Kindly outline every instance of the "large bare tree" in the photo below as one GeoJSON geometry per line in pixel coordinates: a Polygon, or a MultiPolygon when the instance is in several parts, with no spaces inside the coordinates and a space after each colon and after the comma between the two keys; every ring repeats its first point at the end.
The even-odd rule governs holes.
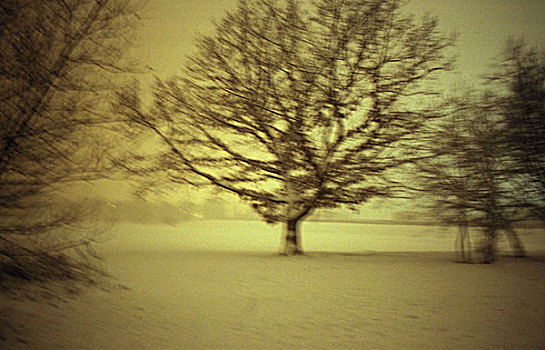
{"type": "Polygon", "coordinates": [[[160,172],[171,182],[214,186],[235,194],[249,203],[268,222],[284,222],[287,230],[284,252],[288,254],[303,253],[299,225],[314,209],[359,205],[374,197],[391,195],[395,190],[394,182],[387,181],[386,174],[417,156],[410,144],[425,121],[438,115],[430,106],[428,98],[435,93],[426,82],[452,65],[445,51],[453,42],[453,38],[439,33],[436,20],[430,17],[417,20],[402,13],[402,1],[352,0],[321,0],[313,2],[260,0],[240,2],[237,9],[229,13],[216,26],[214,34],[198,39],[198,52],[189,58],[182,74],[172,79],[158,82],[154,90],[155,104],[150,109],[141,108],[137,93],[129,89],[119,96],[119,109],[134,130],[148,130],[157,135],[164,145],[159,158],[152,168],[158,180],[160,172]]]}
{"type": "Polygon", "coordinates": [[[112,121],[104,112],[109,105],[106,100],[121,80],[120,75],[130,69],[124,57],[131,31],[136,19],[133,4],[125,0],[7,0],[0,3],[0,124],[0,284],[8,277],[31,279],[49,276],[68,277],[69,263],[61,261],[69,249],[86,246],[90,241],[82,232],[79,225],[88,214],[89,206],[76,206],[64,203],[70,198],[62,197],[62,187],[69,182],[94,179],[103,176],[109,167],[105,150],[105,127],[112,121]]]}

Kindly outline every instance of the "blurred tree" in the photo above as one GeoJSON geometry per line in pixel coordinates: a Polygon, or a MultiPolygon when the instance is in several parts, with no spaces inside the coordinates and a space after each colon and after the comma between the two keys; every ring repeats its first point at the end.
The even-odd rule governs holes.
{"type": "Polygon", "coordinates": [[[470,172],[466,165],[465,146],[467,142],[468,135],[464,133],[464,120],[457,114],[450,114],[448,117],[435,124],[430,124],[427,132],[421,134],[422,148],[430,152],[430,156],[417,162],[415,171],[417,183],[416,200],[423,200],[424,207],[436,215],[440,220],[449,225],[454,225],[458,227],[458,235],[456,245],[456,253],[461,255],[456,258],[463,262],[471,261],[471,243],[468,228],[470,221],[469,215],[470,191],[470,172]],[[425,196],[421,197],[423,191],[425,196]]]}
{"type": "Polygon", "coordinates": [[[0,125],[0,285],[10,278],[27,280],[78,277],[83,270],[77,267],[76,260],[69,258],[68,251],[79,248],[82,257],[89,256],[88,246],[91,240],[80,225],[93,212],[90,205],[66,205],[67,197],[61,200],[63,184],[74,181],[95,179],[104,176],[109,168],[105,128],[112,120],[105,113],[107,97],[118,84],[119,74],[129,71],[129,65],[124,63],[123,56],[136,19],[133,5],[125,0],[7,0],[0,3],[0,125]]]}
{"type": "Polygon", "coordinates": [[[502,138],[508,146],[513,165],[511,171],[513,175],[511,181],[517,184],[519,202],[522,207],[529,208],[533,216],[545,222],[545,51],[528,46],[522,41],[508,41],[502,61],[496,65],[496,71],[489,79],[497,92],[496,102],[501,108],[501,112],[505,126],[505,133],[502,138]]]}
{"type": "Polygon", "coordinates": [[[235,194],[247,202],[268,222],[283,222],[286,226],[285,255],[302,253],[299,225],[314,209],[358,205],[374,197],[392,195],[396,190],[395,182],[388,181],[386,174],[417,157],[410,143],[424,123],[438,114],[428,103],[427,98],[435,93],[426,83],[437,73],[451,68],[451,61],[444,53],[454,40],[439,34],[436,19],[425,17],[420,21],[401,13],[401,1],[352,0],[348,1],[322,0],[309,4],[296,1],[240,1],[238,8],[217,24],[215,34],[198,39],[198,53],[191,57],[182,75],[167,81],[159,81],[155,88],[155,105],[149,110],[141,109],[138,94],[133,88],[119,95],[118,108],[133,130],[147,130],[158,136],[165,146],[157,161],[138,170],[145,174],[164,172],[170,182],[215,186],[235,194]]]}
{"type": "Polygon", "coordinates": [[[460,254],[457,258],[463,262],[471,261],[471,244],[469,234],[469,226],[483,227],[483,239],[478,249],[483,254],[483,262],[489,263],[495,260],[498,231],[504,230],[517,257],[525,256],[525,251],[512,225],[518,207],[513,196],[513,188],[509,181],[511,177],[509,151],[502,139],[505,130],[495,100],[487,94],[481,96],[470,94],[462,98],[454,99],[450,104],[448,116],[431,126],[421,139],[422,146],[430,156],[416,163],[415,171],[418,180],[416,195],[420,197],[424,193],[425,206],[447,224],[456,225],[459,231],[456,246],[460,254]]]}

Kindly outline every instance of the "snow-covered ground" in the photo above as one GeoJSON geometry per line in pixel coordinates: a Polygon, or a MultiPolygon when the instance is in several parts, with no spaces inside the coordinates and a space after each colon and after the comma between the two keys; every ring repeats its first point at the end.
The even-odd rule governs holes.
{"type": "Polygon", "coordinates": [[[11,332],[8,341],[0,342],[6,349],[91,349],[96,350],[161,349],[545,349],[545,255],[536,251],[545,251],[543,232],[528,231],[521,236],[534,257],[526,259],[503,258],[493,265],[454,264],[452,252],[454,231],[439,227],[383,226],[329,223],[307,223],[303,225],[305,247],[311,252],[307,256],[281,257],[275,254],[279,245],[281,228],[253,222],[211,221],[191,221],[178,226],[121,225],[114,228],[101,247],[105,265],[117,281],[127,287],[92,288],[65,303],[20,301],[12,302],[7,308],[13,322],[23,333],[19,342],[11,332]]]}

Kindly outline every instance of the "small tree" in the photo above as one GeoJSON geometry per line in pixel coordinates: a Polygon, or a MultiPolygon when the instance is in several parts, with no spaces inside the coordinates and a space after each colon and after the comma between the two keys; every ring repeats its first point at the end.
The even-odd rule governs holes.
{"type": "Polygon", "coordinates": [[[135,13],[127,0],[54,0],[44,1],[22,0],[0,1],[0,113],[0,285],[10,277],[27,279],[68,278],[79,274],[82,270],[78,268],[71,269],[67,251],[87,247],[92,240],[82,233],[81,221],[89,217],[90,205],[75,206],[63,204],[62,187],[66,183],[103,177],[109,168],[106,155],[104,128],[98,131],[97,127],[108,125],[112,120],[104,114],[108,95],[118,84],[119,74],[129,69],[123,60],[123,53],[127,45],[127,36],[134,23],[135,13]]]}
{"type": "Polygon", "coordinates": [[[503,140],[508,147],[513,166],[511,170],[512,176],[511,181],[517,185],[519,204],[523,207],[530,208],[533,216],[545,222],[545,52],[528,46],[523,41],[508,41],[502,61],[496,65],[496,71],[489,79],[496,91],[496,102],[501,108],[501,113],[505,126],[505,132],[503,140]]]}
{"type": "Polygon", "coordinates": [[[471,242],[469,232],[469,226],[472,220],[470,204],[471,200],[470,186],[471,182],[471,171],[467,166],[465,150],[469,137],[464,131],[464,127],[467,122],[459,114],[453,113],[438,123],[430,124],[427,132],[422,134],[420,141],[423,149],[429,151],[429,157],[424,158],[415,164],[416,184],[415,199],[419,202],[423,202],[425,209],[430,211],[446,224],[458,226],[458,236],[455,243],[456,259],[462,262],[471,261],[471,242]]]}
{"type": "Polygon", "coordinates": [[[149,130],[159,137],[165,147],[153,169],[164,172],[170,182],[212,185],[235,194],[247,202],[268,222],[284,222],[287,230],[284,252],[288,254],[303,253],[299,225],[314,209],[358,205],[374,197],[391,195],[395,191],[393,182],[386,181],[387,173],[414,159],[416,153],[410,146],[412,140],[426,121],[438,113],[427,107],[426,98],[434,93],[424,85],[436,73],[451,68],[445,51],[454,41],[438,33],[436,20],[427,16],[419,22],[401,13],[400,1],[352,0],[348,1],[320,0],[308,5],[295,1],[243,1],[217,25],[215,34],[198,39],[198,53],[190,58],[182,76],[166,81],[160,81],[155,88],[155,106],[149,111],[142,110],[134,90],[119,95],[119,109],[133,130],[149,130]]]}
{"type": "Polygon", "coordinates": [[[511,224],[517,207],[514,201],[510,179],[510,166],[509,153],[501,137],[505,132],[498,109],[490,96],[471,94],[463,98],[452,101],[448,116],[434,125],[425,138],[422,147],[428,151],[430,156],[417,163],[416,171],[418,182],[416,194],[420,196],[424,192],[428,207],[446,223],[458,226],[459,233],[456,246],[460,249],[459,259],[464,262],[471,261],[471,246],[468,227],[473,226],[483,227],[483,240],[479,249],[483,254],[483,262],[491,262],[495,259],[498,230],[505,230],[516,256],[524,256],[525,252],[511,224]]]}

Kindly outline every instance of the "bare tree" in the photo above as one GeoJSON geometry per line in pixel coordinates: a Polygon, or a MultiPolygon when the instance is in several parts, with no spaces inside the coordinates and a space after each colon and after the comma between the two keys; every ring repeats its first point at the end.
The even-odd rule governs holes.
{"type": "Polygon", "coordinates": [[[421,139],[423,149],[427,149],[430,156],[416,163],[415,171],[418,179],[416,195],[423,196],[427,206],[445,223],[458,226],[459,233],[456,245],[460,250],[459,260],[463,262],[471,261],[471,245],[468,227],[474,226],[483,228],[482,241],[478,249],[483,255],[483,262],[489,263],[495,260],[498,231],[504,230],[517,257],[525,256],[525,251],[511,223],[516,220],[517,207],[510,182],[511,169],[508,149],[502,139],[505,129],[494,99],[487,94],[483,95],[470,94],[452,101],[447,117],[435,123],[421,139]]]}
{"type": "Polygon", "coordinates": [[[127,0],[9,0],[0,2],[0,113],[0,284],[9,277],[29,279],[67,277],[70,264],[68,251],[88,246],[90,238],[82,234],[81,223],[89,214],[90,206],[65,205],[66,198],[62,199],[62,186],[69,182],[94,179],[105,176],[109,167],[105,150],[106,127],[112,120],[104,112],[109,105],[106,100],[118,83],[121,74],[130,69],[123,56],[128,44],[128,37],[136,19],[133,6],[127,0]]]}
{"type": "Polygon", "coordinates": [[[503,58],[495,67],[495,73],[491,75],[489,79],[496,91],[496,102],[501,108],[501,112],[505,126],[504,142],[508,145],[513,164],[511,181],[518,184],[518,190],[519,204],[523,207],[529,208],[533,216],[545,222],[545,51],[527,45],[522,41],[511,41],[507,43],[503,58]]]}
{"type": "Polygon", "coordinates": [[[423,133],[419,141],[422,143],[422,149],[428,150],[429,156],[415,163],[416,186],[415,199],[424,204],[425,209],[431,212],[446,224],[458,226],[458,234],[455,244],[456,259],[461,262],[471,261],[471,242],[469,232],[469,226],[471,222],[470,211],[470,196],[471,170],[467,166],[465,150],[469,137],[464,131],[464,127],[467,121],[462,119],[459,114],[452,113],[440,121],[429,125],[427,132],[423,133]]]}
{"type": "Polygon", "coordinates": [[[350,0],[346,1],[323,0],[312,2],[259,0],[242,2],[217,25],[215,34],[198,39],[198,53],[189,58],[183,74],[168,81],[159,81],[155,89],[155,105],[149,110],[140,109],[137,92],[128,90],[119,96],[119,109],[133,130],[147,130],[157,135],[165,146],[157,162],[152,165],[154,173],[162,172],[170,182],[212,185],[235,194],[249,203],[268,222],[283,222],[286,226],[285,255],[303,253],[299,225],[314,209],[359,205],[376,196],[389,196],[395,192],[395,183],[387,180],[386,174],[415,158],[417,152],[409,146],[425,121],[437,115],[426,99],[435,92],[424,84],[440,72],[450,68],[452,62],[444,53],[454,40],[439,34],[436,19],[425,17],[420,21],[401,13],[401,1],[350,0]]]}

